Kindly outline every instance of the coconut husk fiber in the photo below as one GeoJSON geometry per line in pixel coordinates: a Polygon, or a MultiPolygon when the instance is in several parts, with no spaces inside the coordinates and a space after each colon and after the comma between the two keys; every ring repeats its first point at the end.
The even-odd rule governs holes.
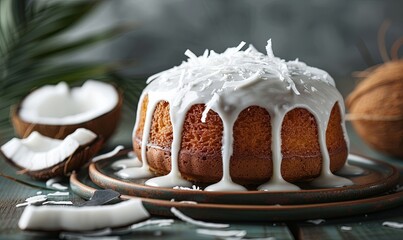
{"type": "Polygon", "coordinates": [[[377,150],[386,154],[399,157],[403,157],[403,60],[394,60],[381,65],[372,70],[368,73],[366,78],[359,83],[356,88],[346,99],[346,105],[350,112],[346,118],[351,121],[353,126],[358,134],[368,145],[377,150]]]}

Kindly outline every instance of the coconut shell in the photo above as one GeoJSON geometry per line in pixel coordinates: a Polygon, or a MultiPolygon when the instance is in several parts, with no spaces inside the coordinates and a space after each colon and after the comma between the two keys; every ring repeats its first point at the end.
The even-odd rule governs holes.
{"type": "Polygon", "coordinates": [[[398,60],[383,64],[370,73],[364,80],[360,82],[356,88],[348,97],[346,101],[346,105],[350,112],[349,117],[353,126],[360,137],[371,147],[381,152],[394,156],[403,157],[403,60],[398,60]]]}
{"type": "Polygon", "coordinates": [[[24,138],[28,137],[34,130],[42,134],[42,135],[57,139],[63,139],[67,136],[74,132],[77,128],[85,128],[93,132],[104,139],[104,143],[110,138],[116,129],[119,122],[121,116],[121,112],[123,101],[123,93],[120,91],[118,91],[118,102],[116,106],[110,111],[98,117],[82,123],[77,124],[65,125],[56,125],[38,124],[30,122],[24,121],[19,115],[19,113],[22,101],[18,104],[11,108],[11,119],[16,133],[19,137],[24,138]]]}
{"type": "Polygon", "coordinates": [[[80,169],[82,167],[92,159],[102,148],[104,142],[101,137],[97,137],[95,140],[88,144],[80,147],[71,155],[71,157],[56,165],[45,169],[34,171],[29,171],[18,166],[14,162],[3,155],[6,160],[14,166],[21,169],[23,173],[28,175],[35,179],[42,180],[46,180],[55,177],[61,176],[65,176],[69,175],[72,171],[80,169]]]}

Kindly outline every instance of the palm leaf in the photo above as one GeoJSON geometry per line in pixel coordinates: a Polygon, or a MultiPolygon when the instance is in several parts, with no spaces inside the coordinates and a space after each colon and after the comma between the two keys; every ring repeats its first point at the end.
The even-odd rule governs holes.
{"type": "MultiPolygon", "coordinates": [[[[128,26],[122,26],[91,34],[80,39],[65,41],[60,36],[78,24],[102,1],[55,1],[21,0],[0,0],[0,142],[9,137],[11,130],[9,119],[9,107],[15,104],[25,95],[35,88],[47,84],[53,84],[63,81],[70,83],[78,83],[88,79],[110,79],[111,77],[108,73],[114,70],[117,64],[91,63],[72,63],[66,64],[62,63],[54,64],[54,59],[60,59],[80,49],[88,47],[116,36],[128,30],[128,26]]],[[[123,84],[129,85],[130,79],[125,79],[123,84]]],[[[138,93],[140,90],[135,89],[138,93]]]]}

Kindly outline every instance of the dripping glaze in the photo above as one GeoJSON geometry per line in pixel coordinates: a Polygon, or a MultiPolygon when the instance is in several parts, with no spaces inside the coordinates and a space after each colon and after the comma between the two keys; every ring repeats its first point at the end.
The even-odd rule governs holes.
{"type": "Polygon", "coordinates": [[[273,173],[271,179],[259,186],[257,190],[270,191],[298,191],[299,187],[284,180],[281,173],[281,127],[284,116],[290,111],[296,108],[303,108],[308,110],[315,118],[318,128],[318,138],[322,159],[322,168],[320,176],[312,181],[312,185],[316,187],[339,187],[353,184],[350,180],[336,176],[330,171],[330,159],[326,144],[326,131],[332,108],[337,103],[339,107],[342,119],[341,123],[347,147],[349,143],[344,124],[344,100],[336,88],[334,81],[325,71],[308,66],[304,63],[297,60],[291,61],[286,61],[274,56],[270,39],[266,47],[267,54],[260,53],[251,45],[244,51],[245,42],[220,54],[206,50],[203,55],[198,57],[188,49],[185,54],[189,59],[180,65],[152,76],[147,81],[148,85],[141,95],[137,110],[137,117],[133,132],[133,140],[139,124],[141,105],[147,95],[148,101],[141,145],[142,167],[130,168],[131,175],[140,178],[152,176],[148,163],[146,153],[153,113],[159,101],[165,101],[169,103],[170,117],[173,129],[173,139],[171,147],[171,171],[167,175],[149,179],[145,185],[164,187],[172,187],[176,186],[189,187],[193,184],[182,178],[178,165],[178,161],[181,143],[181,138],[186,114],[191,107],[196,104],[205,104],[205,109],[201,121],[205,122],[209,110],[215,111],[223,121],[222,158],[223,175],[220,181],[207,187],[206,191],[245,191],[246,188],[233,182],[230,173],[230,161],[233,151],[233,127],[236,120],[241,111],[250,106],[258,106],[267,110],[271,117],[272,135],[271,145],[273,166],[273,173]]]}

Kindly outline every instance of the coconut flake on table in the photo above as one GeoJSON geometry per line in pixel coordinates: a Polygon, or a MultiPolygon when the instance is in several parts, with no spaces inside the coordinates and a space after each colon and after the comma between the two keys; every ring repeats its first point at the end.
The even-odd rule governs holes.
{"type": "MultiPolygon", "coordinates": [[[[69,192],[59,192],[59,191],[51,193],[45,194],[47,195],[42,194],[38,194],[39,192],[42,193],[42,191],[38,191],[36,195],[34,196],[29,197],[25,199],[25,202],[17,204],[16,207],[22,207],[34,204],[37,204],[42,203],[42,205],[51,204],[63,204],[62,201],[46,201],[50,198],[57,198],[69,196],[69,192]]],[[[69,202],[63,201],[66,202],[65,205],[71,205],[72,203],[70,200],[69,202]]]]}
{"type": "Polygon", "coordinates": [[[382,223],[382,226],[394,228],[399,229],[403,229],[403,223],[388,221],[386,221],[382,223]]]}
{"type": "Polygon", "coordinates": [[[16,205],[17,208],[20,207],[28,206],[34,204],[46,202],[45,201],[49,198],[45,195],[38,195],[34,196],[26,198],[24,203],[20,203],[16,205]]]}
{"type": "Polygon", "coordinates": [[[59,183],[54,183],[49,186],[52,188],[58,190],[67,190],[68,188],[68,187],[63,185],[59,183]]]}
{"type": "Polygon", "coordinates": [[[341,229],[343,231],[351,231],[352,229],[352,227],[350,226],[341,226],[340,230],[341,229]]]}
{"type": "Polygon", "coordinates": [[[212,223],[196,220],[188,216],[187,216],[174,207],[173,208],[172,206],[171,211],[176,217],[185,222],[198,226],[212,228],[227,228],[231,226],[228,224],[212,223]]]}
{"type": "Polygon", "coordinates": [[[57,192],[49,193],[48,192],[47,196],[69,196],[69,192],[65,192],[55,191],[57,192]]]}
{"type": "Polygon", "coordinates": [[[23,230],[40,230],[53,231],[57,230],[78,231],[82,231],[106,228],[107,227],[117,227],[127,225],[150,217],[150,215],[143,205],[140,199],[131,199],[114,205],[98,206],[75,207],[57,206],[30,206],[26,207],[18,223],[19,228],[23,230]]]}
{"type": "Polygon", "coordinates": [[[311,223],[317,225],[321,224],[321,223],[325,222],[325,219],[315,219],[313,220],[308,220],[305,222],[311,223]]]}
{"type": "Polygon", "coordinates": [[[243,230],[220,230],[202,229],[198,229],[195,231],[199,234],[207,235],[211,236],[222,237],[236,237],[240,238],[244,237],[247,233],[247,231],[243,230]]]}
{"type": "Polygon", "coordinates": [[[160,225],[164,226],[168,226],[175,222],[174,221],[173,219],[161,219],[159,220],[148,220],[138,223],[134,224],[129,227],[132,231],[133,230],[141,228],[145,226],[156,225],[160,226],[160,225]]]}
{"type": "Polygon", "coordinates": [[[119,95],[116,89],[110,84],[92,80],[87,80],[81,87],[77,87],[70,89],[65,82],[61,82],[57,85],[47,85],[35,90],[26,97],[21,104],[19,114],[22,120],[34,123],[52,125],[65,125],[82,123],[98,117],[112,110],[118,103],[119,99],[119,95]]]}
{"type": "Polygon", "coordinates": [[[70,201],[46,201],[41,204],[43,205],[72,205],[74,204],[70,201]]]}
{"type": "Polygon", "coordinates": [[[0,148],[4,155],[13,162],[20,167],[32,171],[36,171],[45,169],[56,165],[62,162],[72,155],[78,148],[91,142],[98,136],[89,130],[82,128],[78,128],[76,131],[69,135],[63,140],[54,139],[44,136],[36,131],[31,133],[27,138],[23,139],[14,138],[5,144],[0,148]]]}

